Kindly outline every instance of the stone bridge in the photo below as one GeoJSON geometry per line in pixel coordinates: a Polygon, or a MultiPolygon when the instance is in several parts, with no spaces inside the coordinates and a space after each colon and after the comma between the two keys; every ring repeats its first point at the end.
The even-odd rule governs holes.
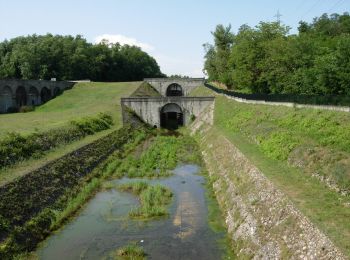
{"type": "MultiPolygon", "coordinates": [[[[200,115],[206,108],[214,103],[215,97],[162,97],[158,98],[138,97],[136,98],[122,98],[121,101],[122,106],[125,106],[133,110],[139,117],[152,126],[157,127],[166,127],[167,122],[173,120],[174,122],[170,123],[170,128],[178,128],[174,125],[187,125],[194,119],[200,115]]],[[[127,121],[127,117],[123,115],[123,122],[127,121]]]]}
{"type": "Polygon", "coordinates": [[[161,97],[137,97],[121,98],[121,105],[123,109],[123,122],[124,124],[128,123],[130,119],[129,114],[130,111],[126,111],[127,109],[131,110],[144,121],[152,126],[166,128],[174,130],[181,126],[188,124],[203,113],[206,108],[214,104],[215,97],[188,97],[189,93],[195,88],[204,84],[204,79],[170,79],[145,79],[145,81],[161,94],[161,97]]]}
{"type": "Polygon", "coordinates": [[[71,82],[59,81],[35,80],[19,80],[15,79],[13,80],[0,80],[0,113],[4,113],[18,110],[21,106],[34,106],[42,104],[55,97],[61,93],[66,89],[70,88],[75,84],[71,82]]]}

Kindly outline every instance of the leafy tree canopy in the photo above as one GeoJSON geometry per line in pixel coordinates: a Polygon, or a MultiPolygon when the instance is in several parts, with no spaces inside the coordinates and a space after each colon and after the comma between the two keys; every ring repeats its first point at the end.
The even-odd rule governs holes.
{"type": "Polygon", "coordinates": [[[247,25],[242,25],[236,34],[231,33],[231,26],[218,25],[213,33],[214,45],[204,44],[205,54],[204,70],[211,81],[219,81],[238,91],[252,93],[272,93],[276,94],[283,93],[293,94],[350,95],[350,16],[347,12],[341,15],[335,14],[329,15],[325,14],[315,19],[310,23],[300,21],[297,35],[291,35],[289,27],[277,22],[261,22],[255,28],[247,25]]]}
{"type": "Polygon", "coordinates": [[[111,44],[106,41],[99,44],[93,44],[89,43],[80,35],[74,36],[65,36],[48,34],[46,35],[35,35],[18,37],[10,40],[6,40],[0,43],[0,78],[39,79],[45,79],[56,78],[59,80],[69,80],[90,79],[94,81],[132,81],[141,80],[147,77],[164,77],[155,59],[144,52],[138,47],[134,46],[115,44],[111,44]]]}

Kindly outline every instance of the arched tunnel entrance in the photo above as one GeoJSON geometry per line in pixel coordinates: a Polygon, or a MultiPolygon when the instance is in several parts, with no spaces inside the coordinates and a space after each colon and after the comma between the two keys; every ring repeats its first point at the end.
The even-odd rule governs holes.
{"type": "Polygon", "coordinates": [[[169,85],[166,92],[166,96],[183,96],[184,94],[183,95],[183,90],[181,86],[178,84],[174,83],[170,85],[169,85]]]}
{"type": "Polygon", "coordinates": [[[175,130],[182,126],[183,126],[184,122],[183,121],[183,112],[180,106],[174,103],[169,103],[162,107],[161,111],[160,112],[160,126],[167,129],[171,130],[175,130]]]}

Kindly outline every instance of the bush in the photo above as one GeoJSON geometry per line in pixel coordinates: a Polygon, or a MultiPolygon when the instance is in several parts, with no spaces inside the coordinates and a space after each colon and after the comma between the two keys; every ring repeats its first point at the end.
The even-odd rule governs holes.
{"type": "Polygon", "coordinates": [[[33,106],[23,106],[19,108],[19,112],[21,113],[25,113],[34,111],[35,109],[35,107],[33,106]]]}

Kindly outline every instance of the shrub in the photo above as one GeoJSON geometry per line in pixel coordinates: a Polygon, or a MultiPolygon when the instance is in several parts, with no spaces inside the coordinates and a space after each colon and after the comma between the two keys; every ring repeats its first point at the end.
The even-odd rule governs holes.
{"type": "Polygon", "coordinates": [[[33,106],[23,106],[19,108],[19,112],[21,113],[25,113],[34,111],[35,109],[35,107],[33,106]]]}

